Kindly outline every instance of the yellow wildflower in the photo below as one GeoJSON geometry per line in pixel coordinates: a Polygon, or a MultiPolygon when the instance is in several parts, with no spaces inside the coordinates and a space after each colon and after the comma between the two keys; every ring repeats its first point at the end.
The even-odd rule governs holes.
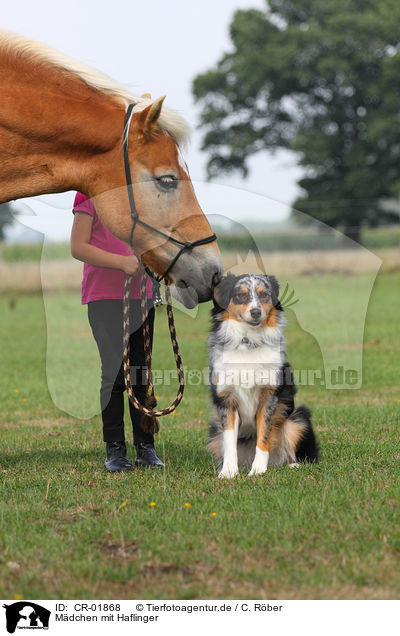
{"type": "Polygon", "coordinates": [[[184,503],[185,507],[189,507],[187,508],[191,507],[191,503],[187,502],[184,503]]]}
{"type": "Polygon", "coordinates": [[[156,502],[150,502],[149,506],[151,507],[155,507],[157,505],[156,502]]]}

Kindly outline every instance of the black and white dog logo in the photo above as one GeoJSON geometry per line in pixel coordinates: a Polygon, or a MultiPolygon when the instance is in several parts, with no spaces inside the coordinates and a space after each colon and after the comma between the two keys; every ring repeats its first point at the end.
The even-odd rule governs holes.
{"type": "Polygon", "coordinates": [[[6,627],[8,632],[12,634],[14,633],[16,629],[48,629],[49,619],[51,612],[43,607],[30,601],[19,601],[9,605],[4,604],[3,606],[6,611],[6,627]]]}

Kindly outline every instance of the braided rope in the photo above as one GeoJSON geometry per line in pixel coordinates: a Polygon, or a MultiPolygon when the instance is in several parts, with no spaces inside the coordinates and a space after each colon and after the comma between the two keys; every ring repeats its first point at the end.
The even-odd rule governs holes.
{"type": "MultiPolygon", "coordinates": [[[[125,382],[128,395],[133,406],[145,415],[152,417],[159,417],[173,412],[182,400],[184,389],[184,373],[182,361],[177,340],[172,307],[172,303],[170,291],[167,284],[165,288],[166,304],[170,336],[178,374],[179,385],[177,394],[174,400],[169,406],[159,410],[154,409],[150,409],[140,403],[134,394],[131,382],[130,365],[130,292],[132,279],[132,275],[127,275],[124,290],[123,315],[123,340],[124,352],[123,361],[125,382]]],[[[151,346],[146,294],[147,288],[147,274],[143,273],[141,285],[141,308],[146,370],[147,397],[153,395],[154,389],[151,368],[151,346]]]]}

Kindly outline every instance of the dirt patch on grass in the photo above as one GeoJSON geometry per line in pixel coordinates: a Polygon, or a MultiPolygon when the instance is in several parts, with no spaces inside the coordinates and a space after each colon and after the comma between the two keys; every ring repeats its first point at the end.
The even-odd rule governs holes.
{"type": "Polygon", "coordinates": [[[132,560],[136,555],[139,549],[137,544],[134,542],[112,542],[104,541],[106,542],[101,542],[99,546],[102,553],[108,557],[115,559],[126,561],[132,560]]]}
{"type": "Polygon", "coordinates": [[[73,522],[77,520],[82,517],[87,517],[88,515],[96,517],[100,517],[104,512],[103,510],[93,504],[88,504],[86,507],[78,506],[64,510],[60,511],[57,516],[58,519],[63,522],[73,522]]]}
{"type": "Polygon", "coordinates": [[[75,421],[71,418],[64,417],[54,418],[48,418],[44,417],[39,419],[38,418],[26,420],[21,421],[20,426],[25,426],[42,428],[51,429],[55,430],[55,429],[64,427],[68,426],[70,427],[75,425],[75,421]]]}
{"type": "Polygon", "coordinates": [[[154,577],[167,576],[191,576],[193,573],[193,568],[186,566],[181,566],[177,564],[173,563],[154,563],[151,561],[144,563],[141,569],[141,574],[145,580],[148,579],[154,580],[154,577]]]}
{"type": "MultiPolygon", "coordinates": [[[[204,558],[183,564],[170,561],[148,560],[140,563],[140,548],[136,541],[124,542],[114,540],[110,537],[98,543],[99,552],[105,561],[116,560],[119,566],[135,562],[136,574],[124,581],[107,580],[88,574],[76,578],[76,564],[70,569],[67,562],[61,572],[51,571],[42,563],[30,564],[31,576],[40,581],[44,597],[49,598],[59,598],[62,593],[70,598],[123,599],[210,599],[347,599],[397,599],[399,593],[398,556],[389,551],[381,553],[381,558],[375,567],[358,556],[322,551],[302,551],[292,555],[301,571],[295,577],[287,566],[288,551],[272,554],[267,551],[241,551],[232,546],[232,554],[228,557],[225,549],[212,555],[212,559],[204,558]]],[[[25,569],[21,568],[13,573],[4,585],[4,598],[24,590],[19,581],[25,569]]]]}
{"type": "MultiPolygon", "coordinates": [[[[312,587],[306,584],[298,585],[277,583],[270,579],[270,574],[266,571],[264,583],[252,582],[250,572],[247,580],[232,577],[209,573],[205,576],[196,576],[196,572],[191,571],[191,575],[182,576],[181,572],[171,571],[164,573],[157,570],[152,577],[133,579],[127,581],[123,584],[107,581],[97,582],[95,597],[99,599],[155,599],[160,598],[167,599],[193,599],[200,600],[213,598],[217,599],[262,599],[277,600],[281,599],[296,600],[364,600],[393,599],[397,598],[397,592],[390,583],[382,585],[359,585],[337,583],[312,587]]],[[[85,585],[85,590],[80,589],[80,597],[93,598],[93,588],[85,585]]]]}

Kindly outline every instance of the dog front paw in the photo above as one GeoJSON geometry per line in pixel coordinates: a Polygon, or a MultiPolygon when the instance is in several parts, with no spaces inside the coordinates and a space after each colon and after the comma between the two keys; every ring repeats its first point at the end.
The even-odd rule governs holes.
{"type": "Polygon", "coordinates": [[[263,474],[266,472],[267,472],[267,467],[261,467],[252,465],[252,467],[248,474],[248,476],[252,476],[256,475],[263,474]]]}
{"type": "Polygon", "coordinates": [[[234,477],[238,474],[238,465],[233,463],[232,464],[228,463],[230,464],[224,464],[218,476],[218,478],[223,479],[221,478],[230,479],[234,477]]]}
{"type": "Polygon", "coordinates": [[[266,473],[268,465],[269,455],[268,451],[263,451],[256,447],[256,452],[252,466],[248,476],[251,476],[266,473]]]}

